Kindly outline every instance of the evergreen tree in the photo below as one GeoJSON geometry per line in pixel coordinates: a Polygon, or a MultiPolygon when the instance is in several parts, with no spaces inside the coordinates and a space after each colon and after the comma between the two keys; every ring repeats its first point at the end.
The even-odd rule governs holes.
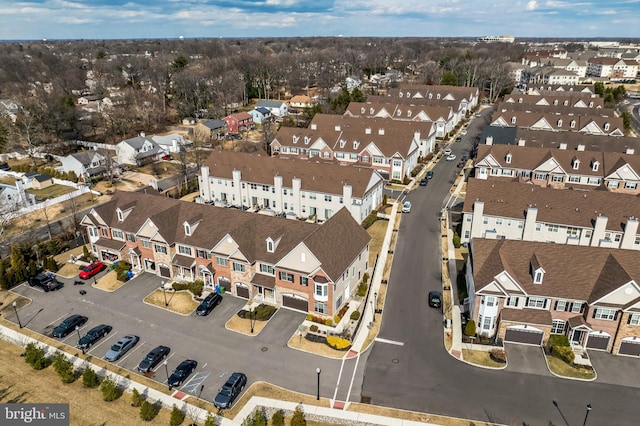
{"type": "Polygon", "coordinates": [[[301,405],[298,405],[295,410],[290,423],[291,426],[306,426],[307,423],[301,405]]]}

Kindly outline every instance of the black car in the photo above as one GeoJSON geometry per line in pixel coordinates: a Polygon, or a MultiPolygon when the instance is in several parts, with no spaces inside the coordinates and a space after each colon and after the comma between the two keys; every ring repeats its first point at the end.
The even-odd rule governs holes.
{"type": "Polygon", "coordinates": [[[54,276],[43,273],[38,274],[29,278],[28,282],[30,286],[38,286],[42,288],[46,292],[58,290],[58,289],[63,287],[63,283],[57,280],[54,276]]]}
{"type": "Polygon", "coordinates": [[[434,174],[433,171],[428,171],[426,175],[427,180],[428,179],[432,179],[434,174]]]}
{"type": "Polygon", "coordinates": [[[61,322],[58,326],[54,328],[52,335],[57,338],[61,338],[65,337],[73,331],[76,327],[80,327],[86,323],[88,319],[87,317],[76,314],[74,314],[61,322]]]}
{"type": "Polygon", "coordinates": [[[215,407],[222,409],[230,408],[236,398],[245,387],[247,380],[246,375],[239,372],[233,372],[227,381],[220,389],[213,401],[215,407]]]}
{"type": "Polygon", "coordinates": [[[101,324],[91,329],[83,336],[79,339],[77,347],[81,349],[88,349],[99,340],[104,337],[112,330],[112,326],[104,324],[101,324]]]}
{"type": "Polygon", "coordinates": [[[420,182],[420,186],[427,186],[428,182],[428,179],[426,178],[422,178],[420,182]]]}
{"type": "Polygon", "coordinates": [[[436,291],[430,291],[428,295],[428,305],[433,308],[441,308],[442,306],[442,296],[440,292],[436,291]]]}
{"type": "Polygon", "coordinates": [[[197,366],[197,361],[188,359],[179,364],[174,370],[168,379],[169,386],[176,387],[180,386],[193,372],[197,366]]]}
{"type": "Polygon", "coordinates": [[[200,304],[196,310],[196,314],[201,316],[205,316],[209,314],[214,308],[216,306],[222,301],[222,296],[216,292],[208,294],[205,298],[200,304]]]}
{"type": "Polygon", "coordinates": [[[162,346],[162,345],[155,348],[147,354],[137,367],[138,372],[147,373],[153,369],[162,359],[166,358],[170,351],[170,347],[162,346]]]}

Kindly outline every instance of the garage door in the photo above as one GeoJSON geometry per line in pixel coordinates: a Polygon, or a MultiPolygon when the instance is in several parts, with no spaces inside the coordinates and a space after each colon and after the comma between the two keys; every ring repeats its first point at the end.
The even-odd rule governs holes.
{"type": "Polygon", "coordinates": [[[535,329],[529,328],[526,329],[522,328],[507,328],[505,334],[504,341],[506,342],[525,343],[523,344],[541,345],[543,340],[544,332],[535,329]]]}
{"type": "Polygon", "coordinates": [[[308,300],[300,298],[287,295],[283,295],[282,300],[282,306],[305,312],[308,312],[308,300]]]}
{"type": "Polygon", "coordinates": [[[161,276],[164,277],[169,278],[171,277],[170,270],[168,267],[164,266],[159,266],[159,271],[161,276]]]}
{"type": "Polygon", "coordinates": [[[623,341],[620,346],[619,352],[617,353],[624,355],[640,356],[640,340],[636,340],[634,341],[631,340],[627,341],[623,341]]]}
{"type": "Polygon", "coordinates": [[[236,285],[236,294],[239,298],[240,297],[248,299],[249,297],[249,289],[248,287],[237,284],[236,285]]]}
{"type": "Polygon", "coordinates": [[[607,349],[610,337],[609,336],[605,336],[589,335],[586,346],[587,348],[592,349],[605,350],[607,349]]]}

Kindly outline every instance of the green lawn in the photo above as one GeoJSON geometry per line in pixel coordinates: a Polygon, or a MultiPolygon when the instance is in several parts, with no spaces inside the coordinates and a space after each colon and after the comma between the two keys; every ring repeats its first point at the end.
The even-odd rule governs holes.
{"type": "Polygon", "coordinates": [[[38,201],[42,201],[47,199],[56,197],[73,192],[75,188],[63,185],[55,184],[43,189],[33,189],[35,188],[26,189],[26,193],[27,192],[34,195],[38,201]]]}
{"type": "Polygon", "coordinates": [[[562,360],[556,357],[552,356],[546,356],[547,361],[550,369],[553,373],[559,376],[574,378],[583,379],[587,380],[596,378],[595,373],[592,369],[581,367],[574,367],[568,364],[562,360]]]}

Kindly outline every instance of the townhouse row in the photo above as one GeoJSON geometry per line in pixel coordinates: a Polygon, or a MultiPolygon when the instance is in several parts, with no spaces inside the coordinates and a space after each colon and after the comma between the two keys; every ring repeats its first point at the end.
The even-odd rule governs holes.
{"type": "Polygon", "coordinates": [[[331,318],[351,299],[369,266],[369,235],[351,216],[345,207],[321,225],[170,199],[150,194],[118,192],[110,201],[94,208],[81,219],[81,225],[85,226],[93,255],[105,262],[124,260],[131,263],[133,273],[148,272],[172,281],[192,281],[200,278],[209,290],[220,288],[235,296],[286,307],[331,318]]]}

